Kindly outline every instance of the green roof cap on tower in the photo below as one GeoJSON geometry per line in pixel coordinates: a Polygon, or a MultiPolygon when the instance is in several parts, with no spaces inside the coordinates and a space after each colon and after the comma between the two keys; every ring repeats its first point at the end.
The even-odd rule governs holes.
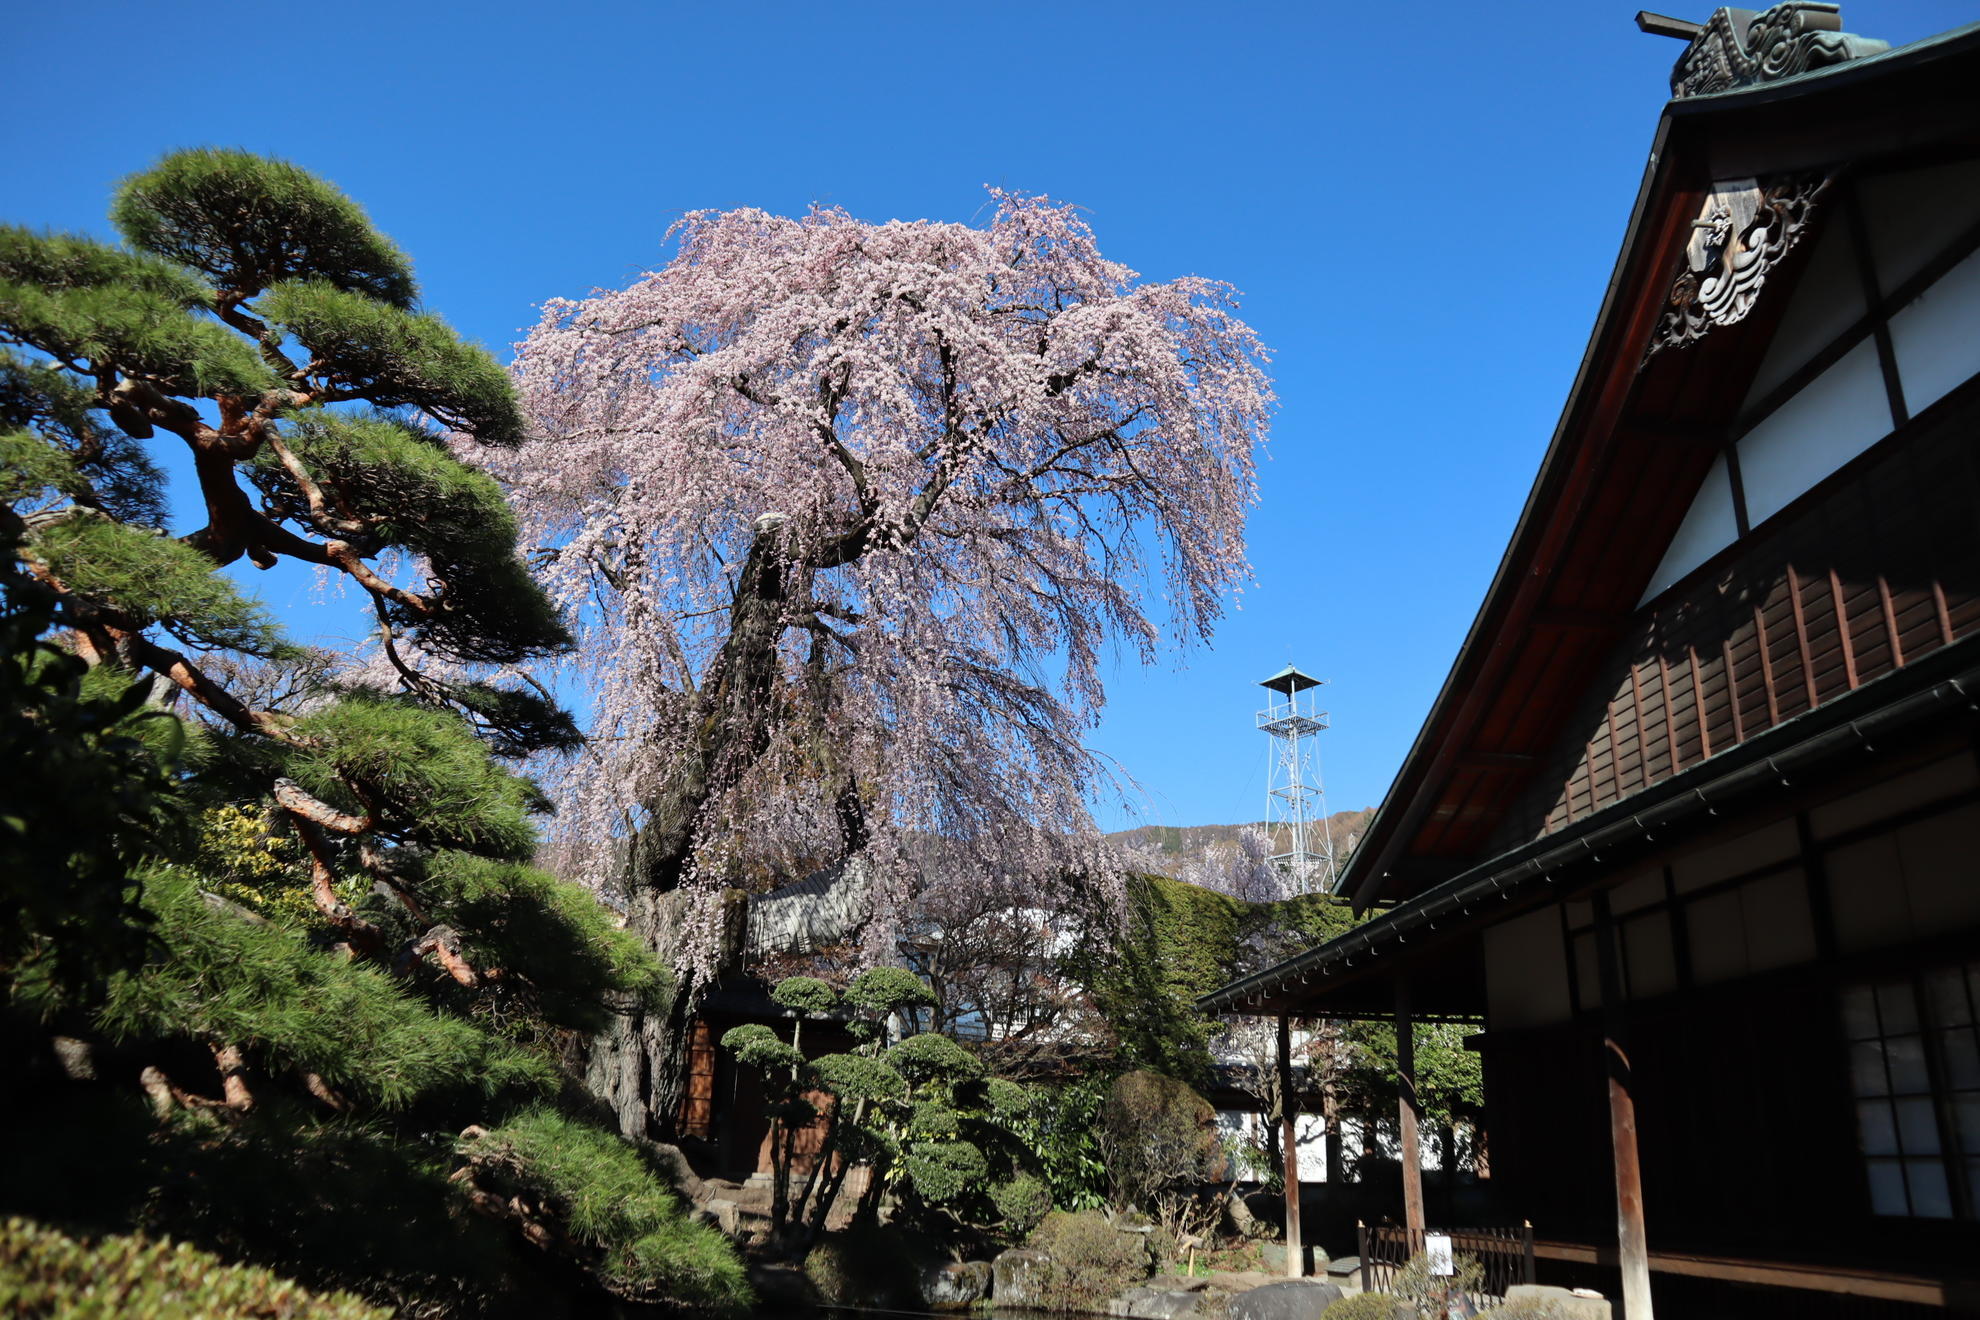
{"type": "Polygon", "coordinates": [[[1289,697],[1305,689],[1321,685],[1323,681],[1307,675],[1288,664],[1283,670],[1260,682],[1260,686],[1282,693],[1289,697]]]}

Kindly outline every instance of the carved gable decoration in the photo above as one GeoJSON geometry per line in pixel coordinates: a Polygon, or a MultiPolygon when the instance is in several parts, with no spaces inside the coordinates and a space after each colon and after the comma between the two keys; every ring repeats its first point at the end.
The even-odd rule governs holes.
{"type": "Polygon", "coordinates": [[[1716,181],[1705,198],[1671,288],[1669,302],[1646,351],[1646,359],[1663,349],[1680,348],[1704,336],[1715,325],[1730,325],[1743,319],[1756,303],[1767,275],[1805,234],[1816,199],[1830,183],[1830,176],[1818,175],[1764,182],[1753,178],[1716,181]]]}
{"type": "Polygon", "coordinates": [[[1759,13],[1742,9],[1718,8],[1672,69],[1671,86],[1675,98],[1704,95],[1791,77],[1890,49],[1888,42],[1841,32],[1840,5],[1809,0],[1790,0],[1759,13]]]}

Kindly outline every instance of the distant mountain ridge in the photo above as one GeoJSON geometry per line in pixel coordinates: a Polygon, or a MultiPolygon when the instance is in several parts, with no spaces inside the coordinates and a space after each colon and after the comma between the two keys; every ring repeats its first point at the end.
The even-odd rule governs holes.
{"type": "MultiPolygon", "coordinates": [[[[1215,847],[1235,844],[1244,830],[1263,827],[1263,821],[1243,823],[1188,826],[1147,825],[1107,835],[1109,841],[1160,859],[1164,870],[1173,873],[1193,863],[1201,864],[1215,847]]],[[[1345,862],[1366,831],[1378,808],[1371,806],[1332,813],[1326,819],[1334,845],[1337,864],[1345,862]]],[[[1284,847],[1284,838],[1275,841],[1277,847],[1284,847]]],[[[1309,849],[1315,842],[1309,835],[1309,849]]]]}

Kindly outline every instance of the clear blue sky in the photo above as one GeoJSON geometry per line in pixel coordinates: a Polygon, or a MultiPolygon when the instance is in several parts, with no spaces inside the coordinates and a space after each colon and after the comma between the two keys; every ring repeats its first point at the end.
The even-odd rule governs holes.
{"type": "MultiPolygon", "coordinates": [[[[1047,193],[1088,207],[1104,252],[1156,279],[1194,272],[1244,289],[1245,313],[1274,349],[1281,405],[1251,536],[1258,582],[1208,650],[1159,670],[1121,666],[1096,743],[1142,783],[1145,819],[1176,825],[1258,818],[1264,745],[1250,725],[1260,679],[1289,661],[1334,681],[1325,768],[1334,809],[1378,802],[1441,682],[1503,548],[1576,368],[1637,187],[1679,43],[1634,30],[1635,0],[1516,4],[1017,4],[343,3],[316,7],[150,1],[23,5],[9,19],[0,72],[13,106],[0,152],[0,220],[103,233],[111,182],[181,145],[234,145],[290,158],[344,186],[415,259],[429,306],[503,356],[541,299],[620,282],[664,260],[662,234],[682,210],[749,205],[786,213],[828,201],[864,218],[972,218],[988,183],[1047,193]]],[[[1928,0],[1849,0],[1846,29],[1901,44],[1972,19],[1974,6],[1928,0]]],[[[290,579],[263,584],[297,634],[341,617],[290,579]]]]}

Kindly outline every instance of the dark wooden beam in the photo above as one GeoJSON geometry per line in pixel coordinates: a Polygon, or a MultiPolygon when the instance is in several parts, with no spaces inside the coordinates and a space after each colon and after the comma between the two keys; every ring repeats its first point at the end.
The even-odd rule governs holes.
{"type": "Polygon", "coordinates": [[[1298,1110],[1291,1057],[1290,1014],[1281,1013],[1277,1025],[1277,1068],[1281,1115],[1282,1176],[1285,1204],[1286,1274],[1293,1279],[1304,1275],[1304,1257],[1300,1217],[1300,1176],[1296,1124],[1298,1110]]]}
{"type": "Polygon", "coordinates": [[[1638,11],[1635,16],[1636,25],[1642,33],[1680,39],[1688,42],[1696,38],[1703,30],[1703,24],[1645,11],[1638,11]]]}
{"type": "Polygon", "coordinates": [[[1418,1092],[1414,1054],[1413,1025],[1410,1013],[1407,975],[1399,974],[1396,979],[1396,1030],[1399,1092],[1399,1122],[1405,1227],[1412,1253],[1422,1245],[1425,1219],[1419,1135],[1421,1104],[1418,1092]]]}
{"type": "Polygon", "coordinates": [[[1529,770],[1540,763],[1542,758],[1535,754],[1499,751],[1467,751],[1458,758],[1457,764],[1460,768],[1487,771],[1510,770],[1529,770]]]}
{"type": "Polygon", "coordinates": [[[1536,610],[1531,623],[1532,628],[1559,631],[1584,631],[1602,633],[1618,633],[1626,629],[1632,621],[1628,614],[1614,614],[1597,611],[1553,608],[1536,610]]]}
{"type": "Polygon", "coordinates": [[[1605,1059],[1617,1201],[1618,1255],[1622,1279],[1622,1320],[1654,1320],[1630,1059],[1628,1054],[1622,982],[1616,952],[1616,934],[1606,890],[1592,895],[1604,1024],[1603,1054],[1605,1059]]]}

